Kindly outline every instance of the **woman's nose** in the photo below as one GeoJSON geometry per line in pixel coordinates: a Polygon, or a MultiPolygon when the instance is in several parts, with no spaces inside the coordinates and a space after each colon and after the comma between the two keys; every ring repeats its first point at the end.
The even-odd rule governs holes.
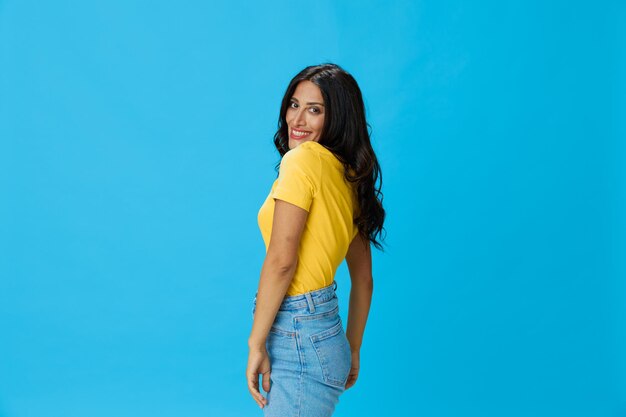
{"type": "Polygon", "coordinates": [[[303,111],[299,109],[295,116],[294,120],[294,124],[298,126],[306,124],[305,123],[304,113],[303,111]]]}

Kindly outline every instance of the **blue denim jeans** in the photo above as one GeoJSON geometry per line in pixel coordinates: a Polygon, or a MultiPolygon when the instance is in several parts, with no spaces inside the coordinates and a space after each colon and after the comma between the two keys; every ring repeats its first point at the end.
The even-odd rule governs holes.
{"type": "MultiPolygon", "coordinates": [[[[351,365],[351,350],[339,314],[338,299],[335,292],[336,282],[332,285],[309,293],[285,297],[280,307],[266,342],[271,365],[270,390],[267,394],[267,405],[263,408],[265,417],[324,417],[332,415],[340,395],[344,392],[351,365]]],[[[256,296],[254,297],[253,315],[256,307],[256,296]]]]}

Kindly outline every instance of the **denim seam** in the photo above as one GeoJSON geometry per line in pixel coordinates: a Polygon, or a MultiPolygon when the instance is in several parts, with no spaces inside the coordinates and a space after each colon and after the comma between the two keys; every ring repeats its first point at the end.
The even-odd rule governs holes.
{"type": "MultiPolygon", "coordinates": [[[[280,311],[287,311],[308,308],[308,304],[306,299],[301,301],[295,302],[291,302],[281,305],[279,308],[280,311]]],[[[333,299],[333,295],[326,296],[312,297],[313,305],[316,306],[320,304],[324,303],[333,299]]]]}
{"type": "Polygon", "coordinates": [[[297,324],[298,321],[306,321],[324,318],[330,316],[337,314],[339,310],[339,306],[335,306],[332,310],[322,313],[310,315],[296,316],[295,315],[294,320],[297,324]]]}
{"type": "Polygon", "coordinates": [[[340,320],[338,323],[329,329],[323,331],[312,335],[310,337],[312,342],[316,342],[324,340],[333,336],[340,332],[342,328],[342,324],[340,320]]]}
{"type": "Polygon", "coordinates": [[[294,319],[294,324],[296,344],[299,359],[300,363],[300,374],[298,384],[297,398],[296,409],[296,417],[300,417],[301,407],[302,394],[304,381],[305,363],[305,354],[303,350],[302,345],[300,334],[297,328],[297,323],[294,319]]]}
{"type": "MultiPolygon", "coordinates": [[[[332,299],[336,294],[335,288],[336,284],[335,280],[331,285],[314,291],[308,292],[316,304],[332,299]]],[[[308,306],[304,293],[299,295],[289,296],[284,299],[280,307],[282,309],[286,309],[303,308],[308,306]],[[295,298],[292,300],[289,298],[295,298]]]]}
{"type": "Polygon", "coordinates": [[[272,326],[270,330],[270,332],[272,332],[276,334],[284,337],[293,338],[295,337],[295,332],[291,332],[280,329],[276,327],[272,326]]]}

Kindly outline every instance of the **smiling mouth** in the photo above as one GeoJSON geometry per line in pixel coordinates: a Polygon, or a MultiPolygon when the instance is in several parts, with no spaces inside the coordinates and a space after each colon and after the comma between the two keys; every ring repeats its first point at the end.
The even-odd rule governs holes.
{"type": "Polygon", "coordinates": [[[306,137],[310,135],[311,133],[312,132],[303,131],[295,129],[291,129],[290,132],[290,137],[293,139],[301,139],[306,137]]]}

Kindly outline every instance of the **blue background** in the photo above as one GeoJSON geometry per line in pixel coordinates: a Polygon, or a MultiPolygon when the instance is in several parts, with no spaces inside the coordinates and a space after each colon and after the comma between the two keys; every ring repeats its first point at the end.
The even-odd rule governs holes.
{"type": "MultiPolygon", "coordinates": [[[[253,300],[265,251],[255,216],[273,181],[278,155],[272,144],[280,101],[289,80],[303,67],[331,60],[355,75],[363,91],[375,149],[382,165],[387,237],[385,253],[374,251],[375,295],[363,345],[361,375],[357,385],[342,396],[336,416],[626,416],[626,8],[623,2],[520,1],[308,2],[4,1],[0,10],[0,417],[249,416],[262,415],[247,391],[244,376],[253,300]]],[[[349,281],[345,262],[337,272],[342,316],[346,319],[349,281]]]]}

